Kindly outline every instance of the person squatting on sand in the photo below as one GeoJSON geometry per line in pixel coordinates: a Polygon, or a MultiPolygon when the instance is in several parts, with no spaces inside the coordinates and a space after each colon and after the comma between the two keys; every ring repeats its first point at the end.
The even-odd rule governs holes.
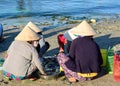
{"type": "Polygon", "coordinates": [[[45,71],[44,73],[44,67],[43,69],[42,63],[39,58],[40,58],[36,49],[36,48],[38,44],[38,40],[39,42],[40,38],[37,33],[33,31],[30,27],[26,26],[16,37],[15,39],[10,46],[7,52],[7,54],[8,54],[6,59],[3,65],[4,75],[12,79],[17,80],[21,80],[26,78],[30,78],[31,75],[32,77],[32,73],[38,69],[42,75],[46,75],[45,71]]]}
{"type": "Polygon", "coordinates": [[[100,66],[103,62],[102,57],[100,51],[100,49],[98,45],[93,39],[93,37],[96,33],[90,25],[84,20],[84,21],[77,26],[69,30],[75,37],[76,35],[76,37],[72,42],[71,47],[70,45],[69,55],[65,55],[64,53],[59,53],[57,57],[58,61],[60,65],[64,71],[66,78],[67,76],[67,81],[70,83],[78,81],[83,81],[90,80],[97,76],[100,71],[101,71],[101,67],[100,66]]]}
{"type": "Polygon", "coordinates": [[[44,53],[45,55],[45,53],[49,48],[50,47],[49,43],[45,41],[44,36],[43,38],[42,30],[37,27],[34,23],[30,21],[26,26],[30,27],[30,28],[36,32],[40,37],[41,39],[40,38],[39,43],[37,47],[38,48],[36,48],[40,56],[43,56],[44,53]]]}

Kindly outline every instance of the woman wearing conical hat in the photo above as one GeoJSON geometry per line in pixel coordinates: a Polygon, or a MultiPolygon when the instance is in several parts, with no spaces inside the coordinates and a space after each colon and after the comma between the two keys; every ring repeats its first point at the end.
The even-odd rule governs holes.
{"type": "Polygon", "coordinates": [[[49,43],[45,41],[44,36],[43,38],[42,30],[37,27],[34,23],[30,21],[26,26],[30,27],[30,28],[36,32],[41,38],[39,41],[39,43],[37,47],[37,50],[41,57],[46,51],[47,51],[49,47],[49,43]]]}
{"type": "Polygon", "coordinates": [[[29,76],[35,71],[38,69],[41,73],[41,74],[46,75],[46,73],[45,73],[43,68],[42,65],[41,61],[39,60],[39,56],[36,50],[36,48],[38,44],[38,42],[40,38],[33,30],[28,27],[26,27],[16,36],[15,41],[13,41],[9,48],[7,52],[8,56],[5,61],[3,65],[4,69],[4,75],[6,75],[6,76],[15,80],[21,80],[27,77],[28,76],[29,76]]]}
{"type": "Polygon", "coordinates": [[[64,53],[59,53],[57,59],[58,57],[58,61],[60,65],[63,69],[67,78],[69,79],[67,79],[71,84],[71,82],[75,82],[76,80],[81,81],[90,80],[94,77],[97,76],[101,69],[100,65],[101,65],[103,61],[102,60],[102,59],[99,46],[96,43],[93,39],[92,37],[96,34],[94,30],[92,28],[86,21],[84,21],[77,26],[71,29],[70,32],[76,36],[77,36],[77,38],[73,40],[70,48],[69,54],[68,58],[64,53]]]}

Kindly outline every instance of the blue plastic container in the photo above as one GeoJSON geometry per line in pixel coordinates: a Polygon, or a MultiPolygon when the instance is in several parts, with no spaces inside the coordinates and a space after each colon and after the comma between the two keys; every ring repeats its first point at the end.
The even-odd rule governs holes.
{"type": "Polygon", "coordinates": [[[3,32],[3,28],[1,23],[0,25],[0,37],[2,37],[3,32]]]}

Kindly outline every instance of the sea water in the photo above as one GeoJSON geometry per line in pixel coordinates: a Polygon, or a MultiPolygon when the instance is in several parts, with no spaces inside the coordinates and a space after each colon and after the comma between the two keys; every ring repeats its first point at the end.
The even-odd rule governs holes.
{"type": "Polygon", "coordinates": [[[39,18],[38,21],[44,20],[58,16],[72,16],[73,19],[89,18],[107,17],[115,15],[119,16],[120,12],[120,0],[0,0],[0,20],[2,23],[2,20],[7,19],[14,19],[15,17],[15,20],[12,21],[16,23],[16,18],[19,18],[27,17],[27,19],[20,19],[19,22],[20,23],[25,21],[28,22],[29,20],[33,20],[39,18]]]}

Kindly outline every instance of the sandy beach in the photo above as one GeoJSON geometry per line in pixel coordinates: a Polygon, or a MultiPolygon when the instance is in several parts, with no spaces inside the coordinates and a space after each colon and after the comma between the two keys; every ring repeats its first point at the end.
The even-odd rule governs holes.
{"type": "MultiPolygon", "coordinates": [[[[97,43],[101,47],[99,48],[108,49],[109,45],[111,47],[117,47],[115,48],[119,50],[120,38],[120,20],[114,19],[102,19],[94,23],[90,23],[93,27],[97,33],[97,34],[94,38],[97,43]]],[[[6,82],[1,80],[3,76],[1,70],[0,79],[0,85],[3,86],[63,86],[61,85],[67,86],[64,82],[63,80],[64,76],[60,77],[59,77],[56,79],[51,80],[47,80],[41,79],[41,78],[35,81],[25,80],[19,81],[15,81],[13,80],[9,81],[7,80],[6,82]]],[[[50,47],[49,49],[44,56],[50,56],[57,55],[58,51],[57,36],[58,34],[63,33],[67,30],[75,26],[80,23],[76,23],[74,24],[66,24],[65,26],[61,26],[54,28],[48,29],[43,31],[44,36],[46,41],[48,41],[50,43],[50,47]]],[[[4,41],[0,43],[0,57],[4,57],[5,54],[12,41],[13,41],[15,36],[21,31],[24,26],[25,25],[19,25],[17,26],[4,24],[3,26],[4,28],[4,41]]],[[[120,82],[115,82],[115,81],[112,74],[106,74],[106,71],[104,67],[102,71],[101,70],[101,75],[97,78],[91,81],[89,81],[73,83],[71,86],[119,86],[120,84],[120,82]]],[[[37,25],[40,27],[42,26],[37,25]]]]}

